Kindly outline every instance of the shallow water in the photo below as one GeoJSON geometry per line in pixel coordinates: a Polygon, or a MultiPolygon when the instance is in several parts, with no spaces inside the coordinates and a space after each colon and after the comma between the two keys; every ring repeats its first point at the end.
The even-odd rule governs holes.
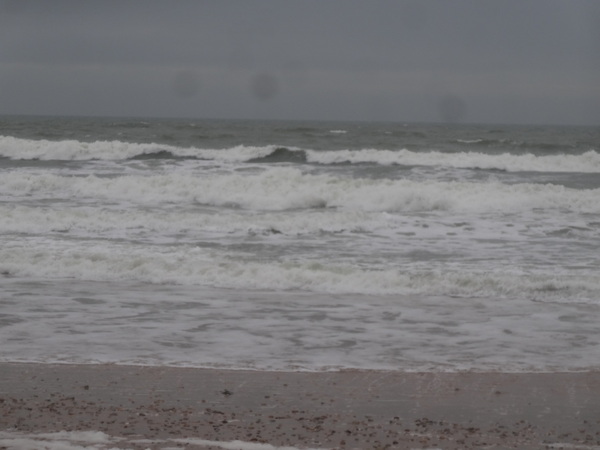
{"type": "Polygon", "coordinates": [[[286,370],[320,370],[345,368],[455,371],[460,370],[544,371],[577,370],[596,367],[600,354],[595,305],[540,302],[521,299],[500,299],[429,296],[376,296],[279,291],[257,291],[166,285],[72,281],[60,283],[5,280],[0,327],[3,360],[16,361],[138,364],[286,370]]]}

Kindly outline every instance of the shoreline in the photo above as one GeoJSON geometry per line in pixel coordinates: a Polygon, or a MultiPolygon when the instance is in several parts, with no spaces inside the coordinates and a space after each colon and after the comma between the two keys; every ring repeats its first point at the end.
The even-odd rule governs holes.
{"type": "Polygon", "coordinates": [[[499,448],[600,448],[600,372],[417,372],[353,370],[318,372],[290,372],[101,364],[85,365],[22,363],[0,363],[0,448],[10,448],[11,437],[41,433],[96,431],[121,440],[110,442],[107,448],[159,449],[176,447],[178,443],[192,449],[219,448],[274,448],[285,446],[293,448],[363,449],[374,448],[441,448],[446,449],[499,448]],[[217,443],[241,442],[228,447],[217,443]]]}
{"type": "Polygon", "coordinates": [[[29,360],[0,360],[0,365],[40,366],[95,367],[109,367],[163,369],[211,371],[286,374],[290,373],[313,374],[352,373],[379,373],[424,374],[428,373],[445,374],[477,374],[481,375],[500,374],[509,375],[572,374],[587,374],[600,373],[600,365],[587,367],[557,368],[516,367],[501,370],[494,366],[486,368],[478,367],[470,367],[458,368],[450,366],[428,366],[404,369],[393,369],[385,367],[366,368],[362,367],[330,366],[318,366],[314,367],[302,366],[287,366],[283,368],[227,365],[190,365],[124,362],[107,362],[99,361],[83,362],[59,361],[51,360],[47,361],[29,360]]]}

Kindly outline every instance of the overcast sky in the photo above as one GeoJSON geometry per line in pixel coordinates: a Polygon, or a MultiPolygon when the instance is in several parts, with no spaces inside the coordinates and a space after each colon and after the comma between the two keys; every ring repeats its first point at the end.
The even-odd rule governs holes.
{"type": "Polygon", "coordinates": [[[290,0],[191,1],[113,0],[0,0],[0,114],[87,115],[216,118],[245,118],[478,122],[501,123],[600,124],[600,0],[418,0],[414,1],[290,0]]]}

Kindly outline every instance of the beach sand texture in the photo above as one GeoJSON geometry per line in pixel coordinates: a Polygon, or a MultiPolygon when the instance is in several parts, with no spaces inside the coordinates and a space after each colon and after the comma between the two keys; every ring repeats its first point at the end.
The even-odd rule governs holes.
{"type": "Polygon", "coordinates": [[[27,436],[41,442],[40,433],[94,431],[110,440],[83,448],[165,449],[170,448],[230,448],[266,450],[283,447],[341,449],[425,449],[516,448],[521,449],[556,448],[581,449],[600,448],[600,372],[546,373],[446,373],[442,372],[416,373],[373,371],[313,372],[281,372],[105,365],[77,365],[2,363],[0,367],[0,448],[25,448],[18,439],[27,436]]]}

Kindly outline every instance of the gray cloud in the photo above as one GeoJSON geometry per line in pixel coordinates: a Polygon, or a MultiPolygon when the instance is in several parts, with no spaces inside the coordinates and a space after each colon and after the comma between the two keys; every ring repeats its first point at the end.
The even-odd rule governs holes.
{"type": "Polygon", "coordinates": [[[315,118],[366,120],[600,123],[600,1],[510,0],[499,2],[477,0],[372,2],[347,1],[342,7],[338,2],[255,0],[235,2],[86,1],[0,0],[0,113],[67,114],[188,115],[199,117],[268,117],[308,119],[315,118]]]}

